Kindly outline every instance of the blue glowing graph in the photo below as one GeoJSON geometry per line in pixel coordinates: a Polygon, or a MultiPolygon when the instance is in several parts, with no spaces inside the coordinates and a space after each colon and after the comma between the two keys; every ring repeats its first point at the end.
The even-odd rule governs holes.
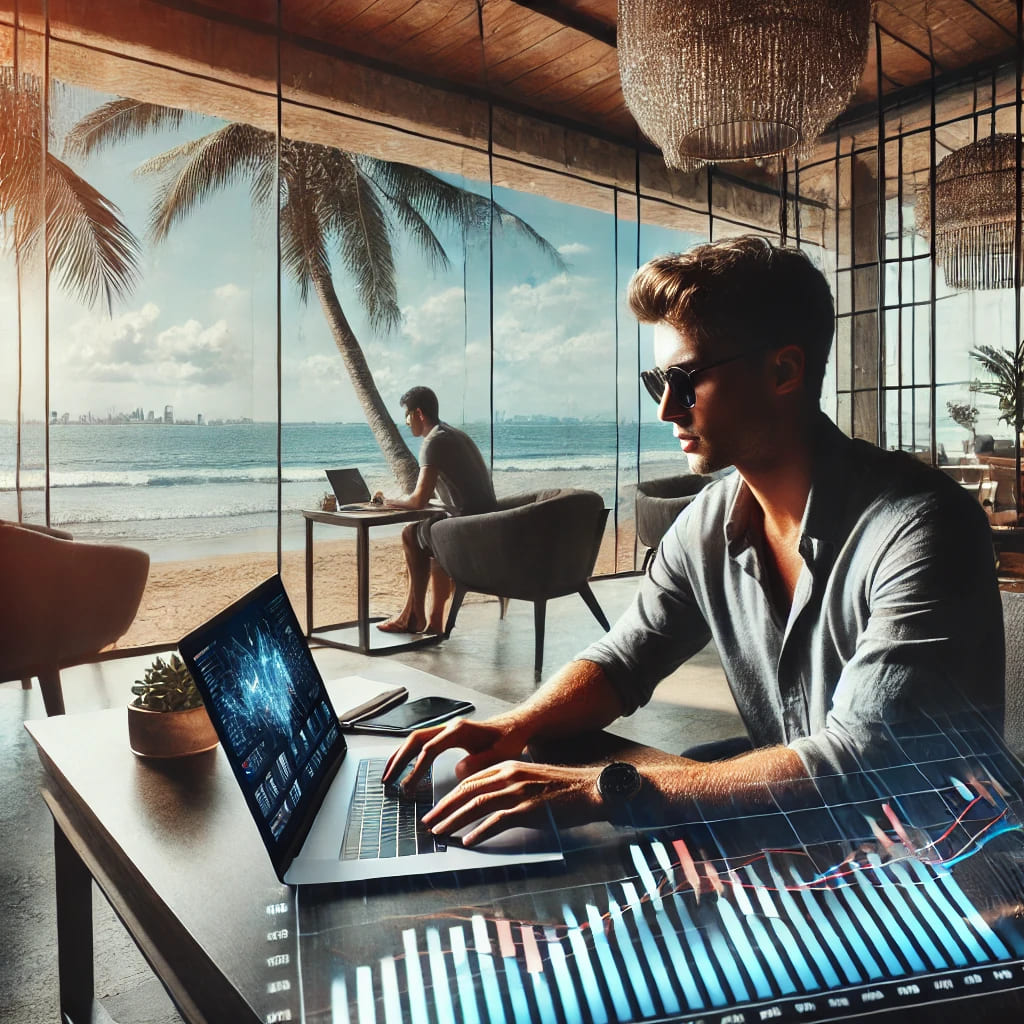
{"type": "Polygon", "coordinates": [[[226,746],[240,769],[240,780],[254,801],[273,839],[280,840],[302,802],[315,789],[320,768],[333,746],[340,741],[337,724],[324,698],[320,679],[282,589],[264,600],[247,603],[218,626],[194,660],[208,691],[208,705],[218,719],[226,746]]]}
{"type": "Polygon", "coordinates": [[[409,896],[386,902],[391,911],[370,930],[346,922],[358,913],[341,897],[326,901],[298,896],[305,1020],[342,1024],[499,1024],[670,1021],[828,1020],[936,1003],[954,1008],[959,998],[993,992],[1005,999],[1024,984],[1024,844],[1020,768],[987,726],[967,714],[930,721],[914,732],[893,733],[892,759],[883,767],[818,782],[809,790],[780,792],[771,814],[712,816],[634,833],[613,848],[583,850],[571,857],[568,877],[529,878],[515,874],[481,885],[480,902],[427,913],[408,910],[409,896]]]}

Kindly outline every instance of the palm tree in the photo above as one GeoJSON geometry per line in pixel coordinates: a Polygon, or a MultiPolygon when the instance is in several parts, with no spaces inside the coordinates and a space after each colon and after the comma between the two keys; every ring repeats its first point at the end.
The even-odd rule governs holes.
{"type": "MultiPolygon", "coordinates": [[[[122,222],[118,208],[50,151],[52,139],[43,140],[44,108],[40,79],[5,65],[0,68],[0,239],[9,234],[13,241],[19,291],[23,264],[44,235],[47,271],[56,271],[61,284],[90,306],[102,300],[109,314],[115,299],[127,296],[136,284],[141,248],[132,231],[122,222]]],[[[20,468],[22,460],[22,389],[21,332],[19,319],[15,475],[19,521],[22,517],[20,468]]]]}
{"type": "Polygon", "coordinates": [[[1024,340],[1015,353],[1011,350],[982,344],[969,352],[994,379],[987,381],[975,381],[972,385],[972,390],[997,397],[999,402],[1000,419],[1019,432],[1022,426],[1021,419],[1024,414],[1024,340]]]}
{"type": "MultiPolygon", "coordinates": [[[[331,147],[285,138],[243,123],[233,123],[145,162],[136,173],[155,176],[158,184],[150,228],[154,241],[165,239],[171,228],[217,190],[247,178],[253,203],[274,212],[275,172],[279,172],[280,260],[297,285],[302,302],[314,290],[366,418],[399,485],[411,491],[419,468],[382,400],[362,350],[339,299],[332,279],[331,254],[333,249],[354,281],[372,328],[388,331],[400,322],[394,254],[394,229],[403,227],[436,267],[448,266],[448,258],[433,225],[445,223],[468,230],[508,226],[526,236],[560,267],[562,258],[531,226],[486,198],[453,185],[420,168],[359,155],[331,147]]],[[[185,112],[123,98],[104,105],[78,122],[68,134],[69,151],[85,156],[103,146],[180,123],[185,112]]]]}

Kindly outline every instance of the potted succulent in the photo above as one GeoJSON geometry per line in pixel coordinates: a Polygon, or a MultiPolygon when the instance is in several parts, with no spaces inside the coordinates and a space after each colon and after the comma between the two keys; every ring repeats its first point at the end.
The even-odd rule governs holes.
{"type": "Polygon", "coordinates": [[[169,662],[158,656],[145,671],[143,679],[136,681],[132,688],[134,699],[128,706],[129,741],[133,752],[142,757],[173,758],[210,750],[217,744],[218,738],[188,668],[177,654],[172,654],[169,662]]]}

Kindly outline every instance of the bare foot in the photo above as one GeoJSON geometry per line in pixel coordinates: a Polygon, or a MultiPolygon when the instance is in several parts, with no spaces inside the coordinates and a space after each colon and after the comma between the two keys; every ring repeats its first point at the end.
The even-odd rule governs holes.
{"type": "Polygon", "coordinates": [[[377,624],[377,628],[381,631],[387,633],[419,633],[424,631],[424,626],[419,626],[412,621],[411,617],[407,617],[403,615],[399,615],[389,620],[377,624]]]}

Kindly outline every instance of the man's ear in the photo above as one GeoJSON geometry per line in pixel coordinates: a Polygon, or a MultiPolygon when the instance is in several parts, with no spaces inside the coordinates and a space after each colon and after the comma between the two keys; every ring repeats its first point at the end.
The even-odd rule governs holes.
{"type": "Polygon", "coordinates": [[[775,380],[776,393],[780,395],[791,394],[803,387],[805,372],[805,354],[801,346],[790,344],[781,348],[774,353],[772,364],[775,380]]]}

